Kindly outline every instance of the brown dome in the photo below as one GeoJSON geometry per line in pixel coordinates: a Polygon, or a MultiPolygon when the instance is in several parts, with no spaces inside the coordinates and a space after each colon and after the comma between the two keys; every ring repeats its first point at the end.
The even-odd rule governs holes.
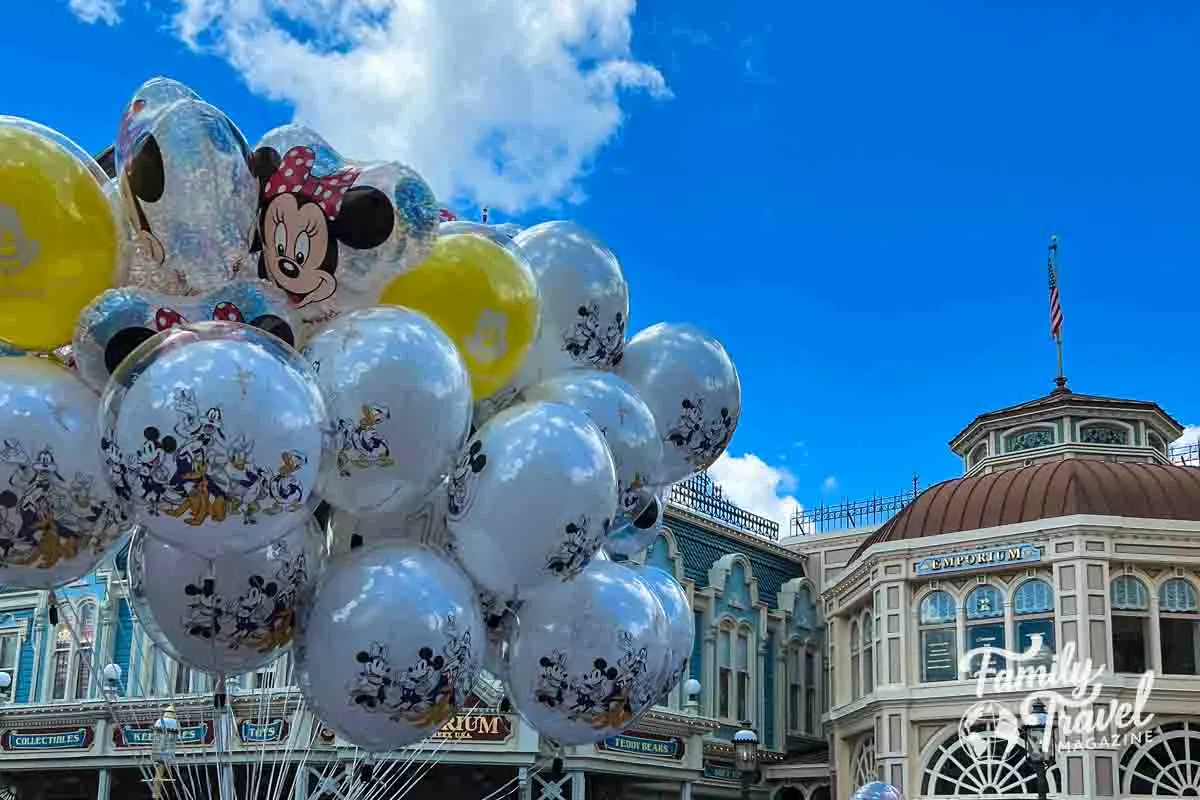
{"type": "Polygon", "coordinates": [[[876,543],[988,528],[1007,524],[1081,514],[1138,518],[1200,521],[1200,469],[1185,466],[1072,459],[946,481],[929,488],[861,544],[851,562],[876,543]]]}

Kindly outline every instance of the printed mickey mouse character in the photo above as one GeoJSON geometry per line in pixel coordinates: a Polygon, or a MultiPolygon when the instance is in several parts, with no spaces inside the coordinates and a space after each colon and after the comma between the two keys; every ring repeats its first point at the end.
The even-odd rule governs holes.
{"type": "Polygon", "coordinates": [[[359,250],[375,249],[389,239],[395,224],[395,212],[391,201],[385,193],[373,187],[352,187],[362,172],[358,168],[346,167],[326,176],[315,176],[311,172],[317,156],[309,147],[294,147],[282,156],[272,148],[260,148],[253,157],[252,169],[262,186],[258,229],[252,250],[260,253],[259,277],[273,282],[287,293],[296,308],[326,301],[336,293],[339,245],[359,250]]]}
{"type": "Polygon", "coordinates": [[[177,448],[177,443],[174,437],[169,435],[160,437],[160,431],[155,427],[151,426],[144,429],[143,434],[145,440],[137,450],[135,456],[136,470],[141,483],[141,499],[148,507],[148,512],[155,515],[159,514],[159,505],[167,492],[172,473],[173,464],[169,465],[177,448]]]}
{"type": "Polygon", "coordinates": [[[475,478],[487,465],[487,456],[482,451],[482,440],[476,439],[470,445],[468,449],[464,451],[451,475],[449,490],[448,512],[451,517],[460,517],[466,512],[473,498],[472,493],[475,478]]]}

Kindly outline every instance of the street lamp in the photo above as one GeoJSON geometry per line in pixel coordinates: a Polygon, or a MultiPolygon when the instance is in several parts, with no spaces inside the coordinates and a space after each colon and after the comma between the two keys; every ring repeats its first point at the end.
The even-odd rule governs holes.
{"type": "Polygon", "coordinates": [[[1034,765],[1036,773],[1038,800],[1047,800],[1048,787],[1047,769],[1055,763],[1056,741],[1055,729],[1050,720],[1044,703],[1040,700],[1034,700],[1021,728],[1028,760],[1034,765]]]}
{"type": "Polygon", "coordinates": [[[168,765],[174,758],[177,741],[179,736],[180,728],[175,709],[173,705],[168,705],[164,710],[162,716],[153,725],[153,758],[156,765],[155,775],[152,781],[152,795],[155,800],[159,800],[163,794],[163,784],[172,780],[167,773],[168,765]]]}
{"type": "Polygon", "coordinates": [[[759,740],[755,732],[747,728],[736,731],[733,737],[736,766],[741,776],[741,794],[742,800],[748,800],[750,793],[750,786],[752,778],[757,771],[758,751],[759,740]]]}

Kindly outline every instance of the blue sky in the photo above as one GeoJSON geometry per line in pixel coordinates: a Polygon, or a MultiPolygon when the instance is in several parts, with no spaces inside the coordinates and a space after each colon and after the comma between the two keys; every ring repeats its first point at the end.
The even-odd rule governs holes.
{"type": "Polygon", "coordinates": [[[1196,285],[1200,120],[1192,95],[1200,69],[1200,6],[1189,2],[1025,1],[755,3],[592,0],[461,2],[451,11],[427,0],[428,17],[399,22],[362,0],[301,4],[267,0],[236,13],[227,0],[140,1],[42,0],[8,8],[6,52],[9,78],[0,87],[0,112],[37,119],[96,151],[111,139],[123,104],[142,81],[159,73],[183,81],[230,115],[252,140],[298,113],[351,155],[408,159],[445,194],[502,207],[518,222],[570,216],[598,233],[622,259],[631,285],[634,328],[665,320],[694,320],[723,340],[742,372],[745,410],[731,452],[763,461],[735,460],[720,473],[748,503],[781,514],[772,481],[806,505],[904,488],[915,470],[928,481],[952,477],[959,468],[944,443],[977,413],[1040,395],[1052,388],[1056,360],[1047,329],[1046,243],[1051,231],[1060,234],[1066,371],[1075,390],[1156,400],[1183,422],[1200,421],[1191,369],[1200,314],[1196,285]]]}

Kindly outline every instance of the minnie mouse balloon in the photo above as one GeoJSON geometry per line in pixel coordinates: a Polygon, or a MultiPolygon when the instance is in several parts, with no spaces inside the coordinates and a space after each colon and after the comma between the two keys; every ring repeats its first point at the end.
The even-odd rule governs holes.
{"type": "Polygon", "coordinates": [[[654,416],[629,383],[614,374],[590,370],[578,370],[550,379],[523,392],[523,400],[557,402],[583,411],[602,430],[616,467],[618,486],[618,514],[613,526],[630,523],[642,514],[654,500],[653,480],[662,459],[663,451],[654,416]]]}
{"type": "Polygon", "coordinates": [[[741,408],[740,378],[728,354],[720,343],[693,325],[660,323],[641,331],[627,344],[617,372],[634,386],[653,412],[664,447],[664,456],[657,484],[665,486],[711,466],[725,450],[737,426],[741,408]]]}
{"type": "Polygon", "coordinates": [[[655,702],[668,655],[666,615],[660,602],[644,581],[632,579],[626,567],[608,561],[591,563],[575,580],[546,588],[533,597],[522,608],[516,632],[509,646],[509,685],[512,704],[541,735],[563,746],[586,745],[620,733],[655,702]]]}
{"type": "Polygon", "coordinates": [[[0,487],[0,578],[0,583],[13,587],[46,590],[85,576],[107,554],[118,550],[130,527],[125,512],[105,480],[96,477],[104,471],[97,447],[97,398],[72,372],[48,359],[29,356],[0,357],[0,487]]]}
{"type": "Polygon", "coordinates": [[[116,170],[126,215],[136,230],[137,252],[130,274],[133,285],[172,295],[204,293],[235,277],[249,259],[249,244],[258,204],[258,182],[250,169],[250,152],[244,136],[221,111],[203,102],[195,93],[178,82],[159,77],[141,86],[123,114],[116,144],[116,170]]]}
{"type": "Polygon", "coordinates": [[[373,754],[393,750],[419,741],[433,733],[461,707],[479,670],[484,637],[483,625],[470,581],[446,558],[425,547],[397,542],[387,542],[357,550],[331,566],[312,599],[304,604],[301,630],[296,643],[296,672],[301,690],[315,714],[347,740],[373,754]]]}
{"type": "Polygon", "coordinates": [[[617,484],[615,467],[602,433],[583,412],[560,404],[540,402],[517,406],[496,416],[477,432],[464,451],[450,480],[448,522],[457,558],[481,589],[519,600],[546,583],[568,580],[581,573],[601,545],[616,510],[617,484]]]}
{"type": "Polygon", "coordinates": [[[207,322],[186,325],[156,335],[130,354],[112,376],[101,402],[107,476],[119,496],[130,500],[136,519],[156,538],[199,555],[217,557],[264,547],[306,520],[319,501],[313,490],[329,449],[326,435],[328,420],[324,402],[305,361],[277,337],[238,323],[207,322]]]}
{"type": "Polygon", "coordinates": [[[268,133],[254,151],[254,171],[261,184],[257,231],[253,248],[259,256],[258,274],[287,292],[307,326],[321,325],[347,310],[373,305],[390,279],[426,256],[436,237],[440,210],[428,185],[410,168],[398,163],[355,164],[344,159],[316,134],[302,126],[290,125],[268,133]]]}
{"type": "Polygon", "coordinates": [[[468,436],[472,410],[471,382],[465,365],[451,339],[424,315],[404,308],[384,307],[352,311],[333,321],[311,339],[302,354],[312,365],[336,431],[336,469],[324,477],[320,494],[336,508],[358,513],[378,513],[398,510],[421,499],[446,478],[468,436]]]}
{"type": "Polygon", "coordinates": [[[299,597],[315,583],[326,566],[325,535],[310,519],[274,543],[251,552],[210,559],[189,553],[139,531],[134,537],[129,554],[130,594],[141,625],[164,650],[181,663],[215,674],[248,672],[270,663],[291,643],[296,630],[296,610],[299,597]]]}

